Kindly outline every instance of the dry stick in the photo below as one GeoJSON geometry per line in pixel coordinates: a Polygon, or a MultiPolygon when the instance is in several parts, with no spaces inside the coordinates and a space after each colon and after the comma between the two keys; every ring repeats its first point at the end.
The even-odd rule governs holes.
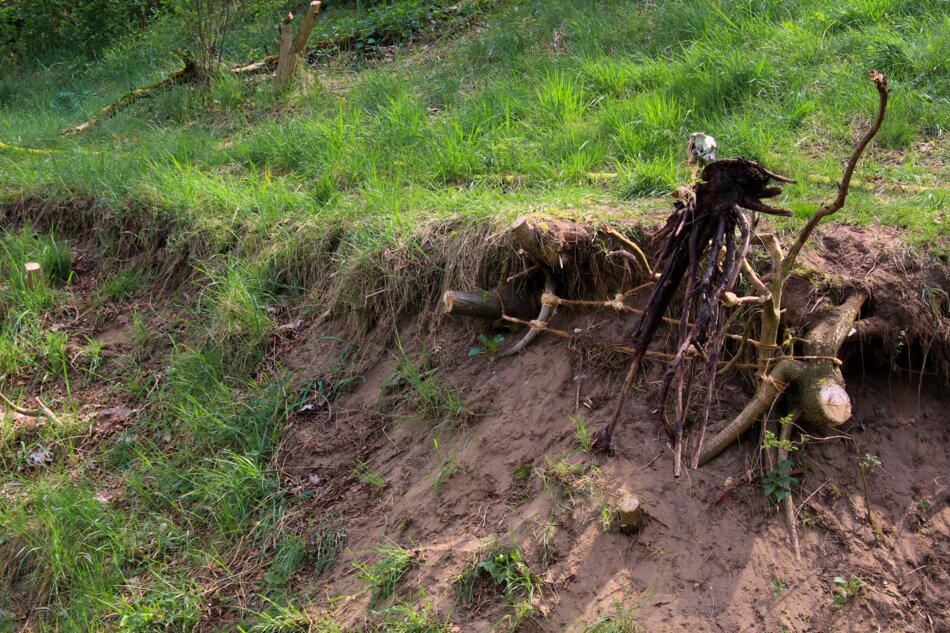
{"type": "Polygon", "coordinates": [[[198,75],[198,68],[193,57],[183,57],[184,66],[172,72],[164,78],[150,84],[132,90],[101,109],[89,120],[75,127],[62,129],[61,134],[70,135],[82,132],[99,122],[114,115],[120,110],[163,89],[194,80],[198,75]]]}
{"type": "MultiPolygon", "coordinates": [[[[717,367],[726,327],[718,327],[721,311],[721,306],[717,303],[715,307],[713,330],[715,334],[711,346],[710,358],[706,368],[707,374],[707,388],[697,434],[697,438],[691,459],[690,467],[694,469],[698,468],[707,425],[716,379],[718,375],[717,367]]],[[[740,228],[743,240],[737,258],[738,262],[745,262],[751,239],[751,223],[741,211],[736,211],[741,223],[740,228]]],[[[741,263],[733,266],[724,288],[733,288],[738,278],[739,273],[742,268],[741,263]]],[[[713,301],[718,301],[718,297],[714,297],[713,301]]]]}
{"type": "MultiPolygon", "coordinates": [[[[504,321],[542,331],[558,337],[573,340],[585,338],[564,330],[550,327],[538,321],[529,321],[504,314],[499,319],[504,321]]],[[[636,348],[624,345],[612,345],[609,349],[613,352],[633,355],[639,353],[636,348]]],[[[675,358],[673,354],[649,350],[643,353],[643,357],[671,360],[675,358]]],[[[762,369],[758,363],[740,363],[732,365],[734,368],[749,369],[762,369]]],[[[719,361],[720,364],[727,365],[726,361],[719,361]]]]}
{"type": "Polygon", "coordinates": [[[56,424],[60,424],[59,418],[37,397],[35,399],[40,408],[38,409],[28,409],[21,407],[14,403],[0,392],[0,400],[7,406],[15,412],[21,415],[28,417],[37,418],[45,416],[52,422],[56,424]]]}
{"type": "Polygon", "coordinates": [[[877,543],[881,544],[883,540],[883,536],[880,527],[872,514],[869,490],[865,466],[856,440],[850,436],[852,446],[857,459],[862,480],[866,509],[866,518],[871,528],[877,543]]]}
{"type": "Polygon", "coordinates": [[[886,77],[873,69],[868,75],[879,93],[879,102],[876,116],[871,126],[857,146],[849,160],[838,188],[838,194],[835,200],[829,205],[823,205],[807,223],[786,255],[782,263],[781,272],[783,276],[789,272],[797,257],[806,242],[819,223],[825,218],[839,211],[844,205],[854,171],[863,151],[878,131],[883,121],[888,99],[888,91],[886,77]]]}
{"type": "Polygon", "coordinates": [[[26,409],[19,406],[6,397],[4,394],[0,393],[0,400],[15,412],[21,415],[35,418],[43,415],[42,409],[26,409]]]}
{"type": "MultiPolygon", "coordinates": [[[[787,495],[783,501],[784,511],[796,562],[801,562],[801,553],[799,537],[797,525],[795,508],[790,490],[787,495]]],[[[788,457],[785,447],[788,443],[791,437],[791,432],[794,426],[792,420],[782,425],[778,450],[778,462],[780,463],[788,457]]]]}

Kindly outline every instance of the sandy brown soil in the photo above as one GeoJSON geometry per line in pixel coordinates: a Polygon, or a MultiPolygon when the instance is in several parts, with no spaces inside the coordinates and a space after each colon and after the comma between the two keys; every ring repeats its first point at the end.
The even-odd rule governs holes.
{"type": "MultiPolygon", "coordinates": [[[[580,413],[592,428],[606,421],[619,381],[618,371],[603,371],[605,358],[586,359],[562,340],[545,336],[518,357],[496,360],[466,356],[475,336],[463,323],[450,322],[429,337],[407,322],[401,336],[414,355],[424,343],[438,361],[438,376],[448,385],[460,385],[464,399],[478,412],[467,431],[439,437],[439,452],[458,457],[461,469],[437,490],[432,485],[438,469],[430,422],[380,414],[380,387],[392,372],[392,361],[383,355],[329,413],[325,407],[297,417],[287,425],[282,465],[302,483],[319,477],[317,512],[342,514],[352,559],[373,560],[373,547],[387,537],[416,552],[421,565],[400,584],[399,595],[409,597],[424,589],[429,601],[463,631],[489,631],[508,613],[499,595],[468,607],[457,604],[451,581],[491,538],[518,543],[545,581],[536,616],[520,625],[526,631],[579,630],[619,602],[640,606],[637,618],[647,631],[950,631],[950,510],[948,498],[950,400],[935,376],[876,364],[869,353],[851,353],[845,376],[855,405],[853,420],[831,433],[805,427],[810,436],[795,456],[800,484],[793,489],[800,519],[803,561],[796,564],[784,520],[763,494],[757,434],[703,468],[672,478],[671,453],[643,388],[631,399],[611,457],[578,452],[571,415],[578,397],[576,375],[589,374],[580,384],[580,413]],[[521,465],[530,464],[537,472],[558,459],[594,464],[590,491],[568,495],[544,488],[538,475],[524,482],[515,475],[521,465]],[[643,532],[633,537],[602,528],[600,506],[612,507],[631,493],[644,502],[648,515],[643,532]],[[389,483],[381,492],[360,483],[349,475],[357,455],[389,483]],[[834,577],[860,578],[867,584],[859,596],[840,605],[833,600],[834,577]],[[868,472],[870,510],[881,531],[877,536],[869,524],[858,458],[872,452],[882,463],[868,472]],[[546,559],[539,541],[545,525],[555,524],[546,559]]],[[[329,574],[304,590],[343,622],[360,623],[366,618],[367,601],[355,568],[344,557],[329,574]],[[325,596],[350,596],[330,605],[325,596]]],[[[301,343],[287,358],[293,367],[312,378],[332,373],[339,346],[301,343]]],[[[552,325],[565,329],[595,327],[614,336],[629,332],[635,322],[605,313],[563,314],[552,325]]],[[[717,412],[724,420],[749,393],[748,381],[724,381],[717,412]]],[[[850,252],[863,248],[849,229],[824,240],[850,252]]],[[[875,274],[854,266],[844,288],[858,274],[872,280],[875,274]]],[[[817,248],[809,262],[821,265],[828,252],[817,248]]],[[[880,291],[878,305],[888,301],[880,291]]]]}

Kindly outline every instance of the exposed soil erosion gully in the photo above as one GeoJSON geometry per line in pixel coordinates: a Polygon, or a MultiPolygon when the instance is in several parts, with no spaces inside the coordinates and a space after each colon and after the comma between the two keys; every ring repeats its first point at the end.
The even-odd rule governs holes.
{"type": "MultiPolygon", "coordinates": [[[[337,519],[355,558],[366,559],[384,536],[408,546],[419,563],[399,584],[404,599],[423,588],[431,604],[465,631],[488,631],[511,610],[489,587],[473,604],[459,604],[452,582],[491,538],[518,543],[544,584],[520,630],[563,631],[612,611],[614,602],[636,606],[646,630],[950,630],[950,509],[945,477],[950,470],[947,382],[950,377],[950,269],[905,250],[896,230],[829,225],[786,246],[743,211],[778,212],[760,201],[773,194],[777,175],[747,161],[720,161],[709,166],[701,184],[678,191],[677,209],[653,241],[632,237],[644,231],[580,225],[563,219],[522,217],[507,237],[487,245],[481,232],[461,252],[522,250],[523,272],[480,271],[497,282],[492,290],[448,287],[438,310],[478,319],[396,315],[403,354],[428,368],[444,387],[455,387],[474,414],[450,424],[424,419],[404,398],[406,386],[393,381],[393,358],[377,336],[354,365],[344,361],[352,351],[347,315],[331,309],[316,317],[288,304],[280,308],[293,324],[271,340],[267,359],[277,358],[303,382],[325,381],[329,392],[287,419],[276,461],[291,488],[313,488],[312,522],[337,519]],[[780,510],[762,493],[762,478],[786,460],[789,443],[795,448],[792,493],[780,510]],[[639,497],[647,511],[643,529],[631,538],[608,525],[611,510],[631,494],[639,497]],[[838,575],[867,583],[860,598],[835,605],[831,580],[838,575]],[[575,420],[601,433],[600,446],[612,454],[578,451],[575,420]],[[352,473],[357,457],[386,482],[382,487],[362,483],[352,473]],[[485,334],[477,356],[469,356],[476,334],[485,334]],[[789,442],[761,450],[768,436],[789,442]],[[726,192],[739,206],[717,204],[726,192]]],[[[309,580],[305,569],[295,589],[341,622],[362,623],[369,604],[356,570],[342,558],[328,573],[309,580]]],[[[123,339],[131,307],[123,307],[108,321],[80,333],[100,340],[123,339]]],[[[91,295],[96,287],[80,274],[78,293],[91,295]]],[[[124,428],[120,425],[97,430],[101,439],[124,428]]],[[[7,220],[30,220],[22,207],[7,220]]],[[[78,389],[77,402],[94,402],[78,389]]],[[[480,261],[508,261],[483,254],[480,261]]],[[[458,281],[446,271],[444,285],[458,281]]]]}

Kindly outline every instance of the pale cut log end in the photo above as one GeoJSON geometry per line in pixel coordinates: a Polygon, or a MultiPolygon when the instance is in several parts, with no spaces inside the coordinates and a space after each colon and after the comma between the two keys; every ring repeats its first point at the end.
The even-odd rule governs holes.
{"type": "Polygon", "coordinates": [[[819,398],[820,404],[825,418],[830,426],[838,426],[849,420],[852,414],[852,407],[850,399],[845,388],[838,384],[830,382],[825,384],[821,388],[819,398]]]}
{"type": "Polygon", "coordinates": [[[36,262],[26,262],[24,265],[24,274],[23,278],[25,287],[32,289],[40,287],[46,284],[41,265],[36,262]]]}

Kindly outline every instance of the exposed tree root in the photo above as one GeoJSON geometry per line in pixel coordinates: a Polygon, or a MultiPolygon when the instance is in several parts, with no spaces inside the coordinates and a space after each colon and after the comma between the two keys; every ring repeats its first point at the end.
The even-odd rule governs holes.
{"type": "MultiPolygon", "coordinates": [[[[722,295],[733,290],[749,247],[753,221],[741,209],[789,216],[788,211],[764,204],[761,199],[777,196],[781,189],[769,185],[772,181],[791,182],[746,159],[726,159],[709,164],[703,171],[702,181],[691,187],[682,187],[676,193],[676,210],[659,234],[665,241],[658,257],[657,268],[663,266],[642,318],[633,336],[635,352],[610,421],[597,440],[596,445],[600,450],[609,450],[612,436],[640,363],[684,278],[685,288],[679,315],[679,330],[677,352],[666,374],[660,393],[661,402],[665,402],[674,386],[674,419],[671,424],[663,417],[664,425],[674,446],[674,474],[678,476],[681,469],[682,442],[685,419],[686,374],[692,374],[693,350],[705,360],[707,390],[711,393],[715,386],[724,322],[721,304],[722,295]],[[702,263],[702,256],[709,248],[708,262],[702,263]]],[[[702,418],[700,428],[706,425],[702,418]]]]}
{"type": "Polygon", "coordinates": [[[823,426],[838,426],[849,418],[851,407],[836,357],[841,345],[846,338],[867,295],[862,292],[853,295],[831,315],[823,320],[806,336],[804,350],[807,356],[780,359],[773,369],[764,376],[759,388],[743,409],[733,420],[702,447],[698,461],[699,465],[706,463],[734,442],[772,407],[776,400],[793,384],[797,387],[800,406],[804,420],[823,426]]]}
{"type": "Polygon", "coordinates": [[[685,425],[692,393],[702,393],[690,457],[690,466],[696,468],[724,450],[773,406],[778,398],[792,385],[803,420],[822,426],[840,425],[851,417],[851,405],[839,366],[838,353],[848,337],[876,336],[888,331],[887,323],[857,319],[869,293],[859,289],[808,333],[800,354],[785,354],[778,343],[784,285],[803,247],[820,221],[842,209],[859,157],[881,125],[886,107],[888,90],[884,76],[872,71],[871,78],[879,94],[878,115],[849,158],[836,199],[818,208],[785,254],[775,234],[756,234],[756,213],[788,216],[791,212],[762,202],[782,193],[777,183],[795,182],[742,157],[708,163],[698,183],[675,191],[675,210],[656,237],[662,242],[654,267],[637,245],[610,228],[598,230],[622,246],[620,250],[606,242],[597,243],[596,231],[569,221],[521,217],[510,227],[524,254],[546,273],[546,285],[539,317],[529,323],[514,317],[502,302],[459,293],[446,293],[446,311],[493,318],[500,312],[503,320],[530,325],[524,337],[501,355],[511,355],[524,349],[543,330],[572,338],[572,334],[553,330],[547,325],[557,306],[600,307],[641,314],[630,346],[614,346],[632,356],[610,420],[596,438],[595,447],[609,452],[612,435],[621,417],[627,395],[644,357],[658,355],[648,351],[657,329],[666,322],[677,325],[677,344],[659,390],[660,418],[674,451],[674,477],[681,474],[685,425]],[[595,243],[607,256],[620,255],[632,261],[650,281],[652,291],[642,312],[623,303],[629,293],[618,293],[612,301],[565,300],[554,294],[554,274],[568,274],[588,264],[595,243]],[[760,386],[741,412],[707,443],[703,441],[719,374],[745,364],[737,362],[748,344],[757,349],[760,386]],[[760,279],[746,259],[753,240],[769,254],[773,270],[760,279]],[[728,362],[720,359],[725,339],[739,339],[739,349],[728,362]],[[734,289],[743,272],[754,294],[739,297],[734,289]],[[747,318],[740,335],[729,331],[741,314],[747,318]],[[673,319],[665,314],[675,300],[679,305],[673,319]],[[751,337],[756,322],[760,325],[757,339],[751,337]]]}
{"type": "Polygon", "coordinates": [[[545,301],[546,295],[553,295],[556,289],[554,278],[549,269],[542,267],[546,277],[544,294],[542,296],[542,305],[540,312],[535,320],[531,322],[531,326],[525,333],[521,339],[511,347],[501,351],[498,355],[502,357],[514,355],[522,351],[535,339],[550,320],[556,311],[556,304],[550,301],[545,301]]]}
{"type": "MultiPolygon", "coordinates": [[[[795,557],[796,562],[801,562],[801,549],[797,523],[796,512],[792,494],[790,490],[783,500],[783,508],[790,537],[790,541],[795,557]]],[[[786,447],[789,443],[791,438],[791,433],[794,426],[793,421],[796,416],[792,416],[793,420],[787,421],[782,427],[779,438],[780,442],[777,452],[777,462],[780,463],[788,458],[786,447]]]]}

